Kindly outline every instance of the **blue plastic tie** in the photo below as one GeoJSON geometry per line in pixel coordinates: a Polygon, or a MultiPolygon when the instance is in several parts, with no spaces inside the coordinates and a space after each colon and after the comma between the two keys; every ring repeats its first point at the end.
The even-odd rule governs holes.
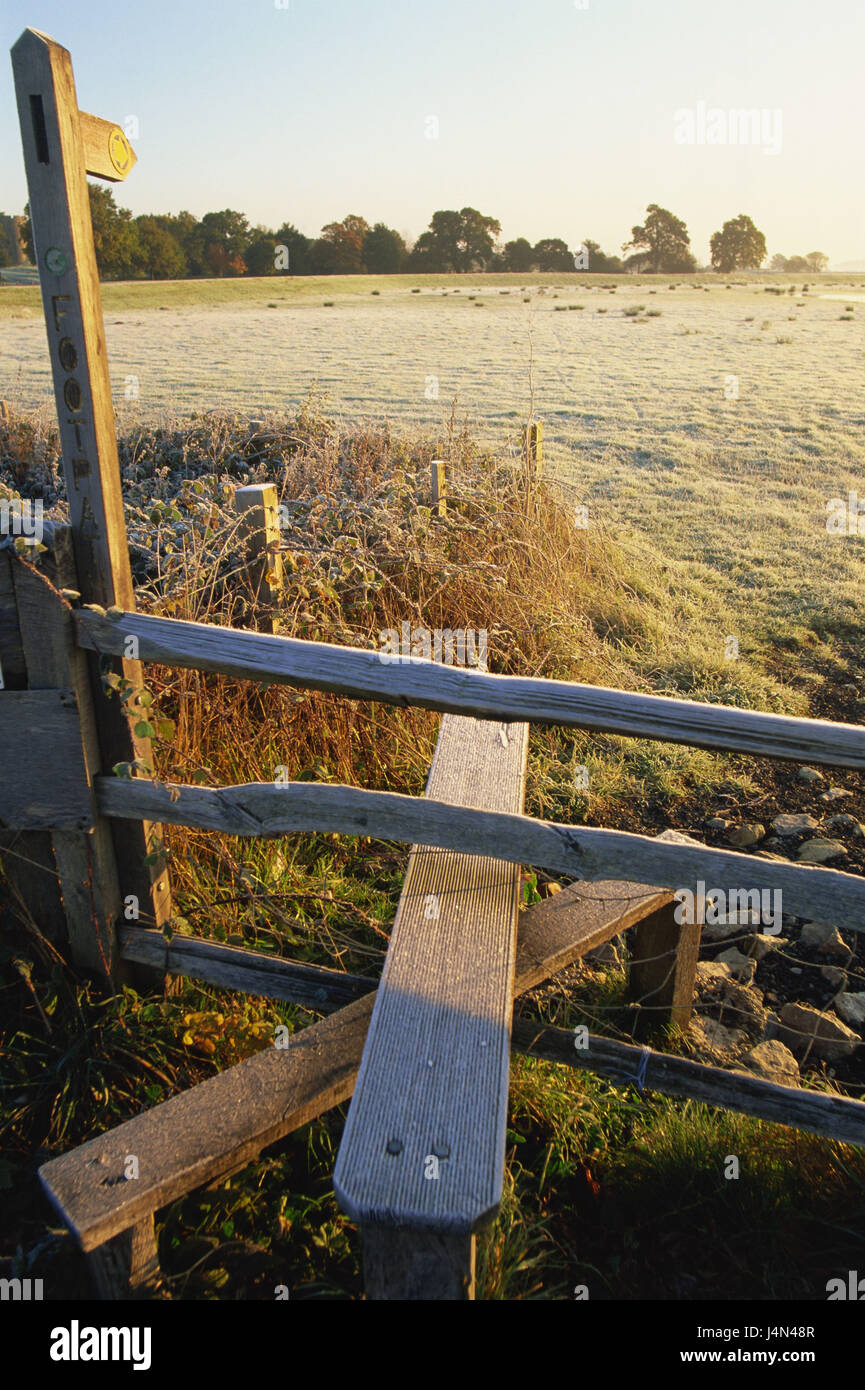
{"type": "Polygon", "coordinates": [[[651,1053],[650,1047],[644,1047],[642,1050],[636,1074],[631,1078],[634,1082],[640,1094],[642,1094],[646,1079],[648,1063],[651,1053]]]}

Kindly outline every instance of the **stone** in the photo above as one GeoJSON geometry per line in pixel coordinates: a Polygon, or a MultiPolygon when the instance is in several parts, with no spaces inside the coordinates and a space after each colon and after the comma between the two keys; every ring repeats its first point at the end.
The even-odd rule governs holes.
{"type": "Polygon", "coordinates": [[[703,925],[701,936],[702,941],[708,944],[712,944],[723,941],[731,937],[739,937],[743,931],[743,924],[732,920],[724,920],[715,922],[708,922],[703,925]]]}
{"type": "Polygon", "coordinates": [[[829,965],[820,966],[820,976],[835,989],[841,989],[847,982],[847,972],[840,967],[829,965]]]}
{"type": "Polygon", "coordinates": [[[786,857],[765,849],[762,849],[755,852],[755,857],[760,857],[765,859],[784,862],[785,858],[786,857]]]}
{"type": "Polygon", "coordinates": [[[748,955],[758,962],[762,960],[774,950],[789,945],[789,939],[779,936],[773,936],[763,933],[755,933],[745,943],[748,955]]]}
{"type": "Polygon", "coordinates": [[[715,817],[707,819],[706,823],[706,828],[711,831],[718,832],[722,832],[728,829],[735,823],[730,820],[722,817],[715,817]]]}
{"type": "Polygon", "coordinates": [[[695,845],[701,848],[705,848],[703,842],[690,835],[678,830],[672,829],[668,829],[654,837],[658,841],[695,845]]]}
{"type": "Polygon", "coordinates": [[[845,1022],[855,1029],[862,1030],[865,1026],[865,992],[853,993],[840,993],[834,1002],[834,1007],[845,1022]]]}
{"type": "Polygon", "coordinates": [[[835,926],[818,922],[808,922],[803,926],[799,939],[800,945],[814,949],[820,954],[842,959],[846,962],[855,954],[852,949],[843,939],[835,926]]]}
{"type": "Polygon", "coordinates": [[[781,1009],[779,1036],[795,1052],[810,1050],[817,1056],[829,1060],[839,1060],[849,1056],[862,1044],[859,1036],[833,1015],[799,1003],[788,1003],[781,1009]]]}
{"type": "Polygon", "coordinates": [[[830,804],[850,796],[850,792],[842,788],[836,787],[830,787],[827,792],[821,794],[819,798],[822,803],[830,804]]]}
{"type": "Polygon", "coordinates": [[[718,979],[732,979],[732,973],[728,963],[719,959],[712,961],[701,961],[696,965],[695,980],[696,985],[718,979]]]}
{"type": "Polygon", "coordinates": [[[797,856],[798,862],[820,864],[847,855],[847,849],[840,841],[815,838],[805,842],[800,846],[797,856]]]}
{"type": "Polygon", "coordinates": [[[797,778],[800,782],[807,783],[811,783],[820,782],[824,780],[823,774],[818,769],[808,766],[803,766],[798,769],[797,778]]]}
{"type": "Polygon", "coordinates": [[[737,948],[733,947],[724,952],[718,958],[718,962],[728,965],[732,976],[746,984],[750,984],[756,974],[757,966],[756,960],[741,953],[737,948]]]}
{"type": "Polygon", "coordinates": [[[726,843],[739,848],[746,848],[758,843],[766,836],[765,827],[759,823],[743,823],[732,827],[726,834],[726,843]]]}
{"type": "Polygon", "coordinates": [[[781,1085],[798,1086],[800,1079],[799,1066],[792,1052],[779,1039],[762,1041],[739,1059],[738,1065],[752,1072],[761,1078],[781,1085]]]}
{"type": "Polygon", "coordinates": [[[840,686],[841,692],[855,697],[859,695],[858,687],[852,683],[846,683],[840,686]]]}
{"type": "Polygon", "coordinates": [[[727,1027],[711,1017],[701,1017],[692,1018],[689,1030],[693,1041],[700,1047],[712,1054],[721,1054],[727,1057],[737,1052],[748,1039],[747,1034],[740,1029],[727,1027]]]}
{"type": "Polygon", "coordinates": [[[804,813],[800,814],[781,814],[772,821],[772,828],[778,836],[784,837],[791,836],[818,828],[821,823],[809,814],[804,813]]]}
{"type": "Polygon", "coordinates": [[[832,816],[827,823],[829,829],[846,831],[853,834],[854,838],[865,838],[865,829],[855,816],[848,813],[843,813],[832,816]]]}

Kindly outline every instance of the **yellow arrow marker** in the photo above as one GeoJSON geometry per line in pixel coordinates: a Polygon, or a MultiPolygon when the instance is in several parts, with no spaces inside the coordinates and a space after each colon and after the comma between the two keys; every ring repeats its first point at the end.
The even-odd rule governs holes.
{"type": "Polygon", "coordinates": [[[92,176],[115,182],[125,180],[137,160],[134,150],[122,129],[117,124],[79,110],[79,120],[86,172],[92,176]]]}

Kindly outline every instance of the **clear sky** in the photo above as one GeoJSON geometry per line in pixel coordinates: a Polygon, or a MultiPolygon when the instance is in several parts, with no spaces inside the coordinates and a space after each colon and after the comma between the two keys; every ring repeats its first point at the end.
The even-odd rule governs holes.
{"type": "MultiPolygon", "coordinates": [[[[576,0],[169,0],[119,5],[116,0],[0,0],[0,35],[6,52],[27,24],[49,34],[72,51],[80,107],[120,122],[137,117],[139,165],[114,194],[136,213],[237,208],[254,223],[293,222],[309,235],[351,211],[416,237],[435,209],[471,205],[500,219],[504,238],[560,236],[574,249],[588,236],[615,253],[653,201],[685,220],[699,261],[708,260],[708,237],[727,219],[747,212],[766,235],[770,255],[826,251],[832,265],[865,261],[865,182],[861,175],[865,122],[865,6],[858,0],[576,0]],[[705,112],[747,108],[765,112],[767,139],[758,144],[699,143],[699,103],[705,112]],[[682,143],[682,110],[693,113],[695,144],[682,143]]],[[[26,193],[9,59],[0,86],[0,211],[22,212],[26,193]]]]}

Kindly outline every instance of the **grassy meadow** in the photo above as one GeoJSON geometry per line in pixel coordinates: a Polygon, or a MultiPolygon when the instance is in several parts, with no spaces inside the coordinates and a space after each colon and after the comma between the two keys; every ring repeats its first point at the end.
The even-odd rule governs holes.
{"type": "MultiPolygon", "coordinates": [[[[768,278],[638,277],[411,277],[105,284],[103,294],[133,566],[142,610],[240,625],[251,617],[238,581],[234,487],[272,477],[289,509],[285,633],[362,646],[401,622],[489,630],[490,667],[860,723],[865,709],[863,539],[826,532],[826,502],[856,489],[865,475],[861,381],[865,357],[865,277],[768,278]],[[518,434],[531,409],[543,421],[549,482],[532,487],[520,471],[518,434]],[[446,459],[452,495],[446,523],[434,523],[425,504],[431,458],[446,459]],[[252,447],[247,417],[266,421],[267,443],[252,447]],[[138,400],[125,400],[127,378],[138,378],[138,400]]],[[[583,1284],[593,1299],[824,1299],[826,1280],[858,1265],[865,1226],[865,1160],[844,1145],[523,1059],[513,1060],[504,1207],[480,1243],[479,1298],[565,1301],[583,1284]],[[740,1157],[741,1180],[724,1181],[727,1155],[740,1157]]],[[[6,1002],[0,1048],[0,1182],[10,1213],[0,1243],[1,1270],[44,1276],[49,1297],[73,1297],[84,1276],[75,1249],[46,1212],[34,1174],[37,1163],[265,1045],[277,1023],[305,1027],[310,1013],[185,982],[170,996],[129,989],[107,1002],[8,900],[0,972],[6,1002]]],[[[267,843],[172,829],[166,839],[178,930],[372,976],[380,971],[406,862],[406,847],[320,835],[267,843]]],[[[278,1282],[302,1300],[361,1296],[358,1236],[336,1206],[330,1184],[345,1108],[279,1143],[229,1181],[176,1202],[157,1217],[165,1299],[270,1299],[278,1282]]],[[[170,731],[155,746],[159,776],[216,783],[271,779],[280,764],[294,776],[421,793],[435,738],[437,716],[285,689],[244,687],[193,672],[148,668],[148,688],[170,731]]],[[[538,729],[532,732],[526,811],[533,816],[655,833],[673,826],[718,845],[704,824],[713,814],[768,823],[780,811],[821,811],[817,793],[787,765],[638,740],[538,729]]],[[[0,289],[0,395],[14,410],[0,453],[0,483],[64,508],[38,290],[0,289]]],[[[622,952],[574,968],[518,1005],[526,1016],[631,1038],[622,952]]],[[[811,1062],[803,1084],[865,1096],[865,1069],[811,1062]]],[[[808,990],[819,990],[819,960],[791,942],[780,955],[808,990]]],[[[844,808],[865,821],[865,778],[843,772],[844,808]]],[[[706,1060],[721,1060],[693,1037],[660,1043],[706,1060]]],[[[555,890],[543,875],[525,874],[526,904],[555,890]]],[[[865,850],[851,835],[844,869],[865,871],[865,850]]],[[[862,946],[849,967],[850,989],[865,990],[862,946]]]]}

